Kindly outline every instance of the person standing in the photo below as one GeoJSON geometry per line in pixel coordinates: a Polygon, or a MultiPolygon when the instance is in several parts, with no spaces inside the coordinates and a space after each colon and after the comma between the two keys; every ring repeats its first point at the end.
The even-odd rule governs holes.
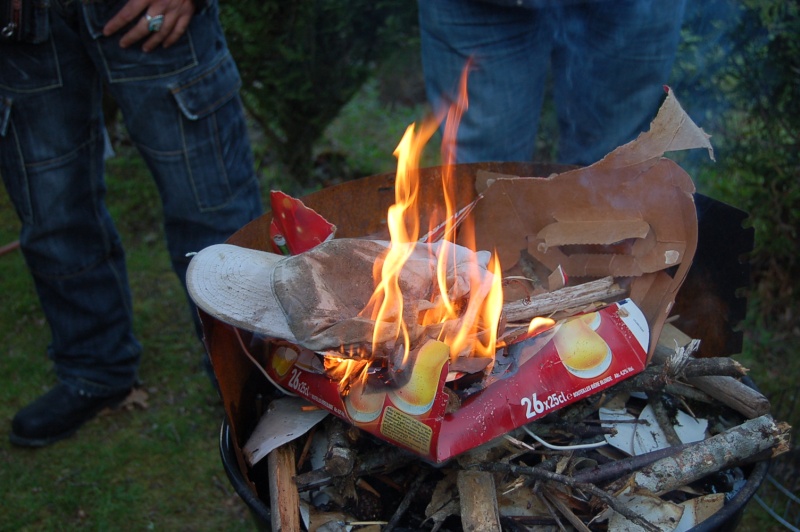
{"type": "Polygon", "coordinates": [[[686,0],[422,0],[418,1],[422,60],[428,100],[437,111],[454,101],[459,78],[469,58],[473,59],[467,82],[469,106],[459,126],[456,143],[456,162],[507,161],[529,161],[533,158],[541,108],[549,79],[558,120],[558,163],[589,165],[648,129],[665,95],[663,86],[668,81],[679,41],[686,0]]]}
{"type": "Polygon", "coordinates": [[[174,271],[185,285],[187,254],[220,242],[263,211],[243,109],[238,93],[241,83],[237,67],[229,52],[218,18],[218,0],[52,0],[49,16],[50,35],[40,43],[0,41],[0,175],[21,222],[20,246],[53,337],[47,349],[59,383],[16,413],[11,425],[10,442],[20,446],[40,447],[68,437],[103,408],[121,402],[138,381],[137,372],[142,349],[132,330],[132,306],[123,246],[105,204],[104,163],[105,132],[102,107],[103,90],[108,90],[121,110],[127,129],[153,176],[161,198],[169,253],[174,271]]]}

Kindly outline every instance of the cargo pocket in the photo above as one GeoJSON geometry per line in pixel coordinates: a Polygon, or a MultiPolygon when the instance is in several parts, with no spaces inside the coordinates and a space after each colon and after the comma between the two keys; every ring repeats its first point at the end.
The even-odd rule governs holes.
{"type": "Polygon", "coordinates": [[[0,44],[0,88],[16,92],[35,92],[48,90],[62,86],[62,79],[59,64],[59,58],[54,39],[50,40],[44,43],[35,45],[23,44],[0,44]]]}
{"type": "Polygon", "coordinates": [[[189,167],[191,182],[199,209],[205,211],[225,206],[240,188],[247,184],[254,176],[251,152],[245,118],[238,92],[241,86],[241,79],[234,61],[227,53],[215,66],[198,76],[171,87],[171,91],[180,110],[182,139],[189,167]]]}
{"type": "Polygon", "coordinates": [[[193,120],[204,118],[223,106],[227,101],[236,96],[241,85],[241,81],[238,70],[231,56],[227,55],[211,69],[197,77],[170,89],[186,118],[193,120]]]}

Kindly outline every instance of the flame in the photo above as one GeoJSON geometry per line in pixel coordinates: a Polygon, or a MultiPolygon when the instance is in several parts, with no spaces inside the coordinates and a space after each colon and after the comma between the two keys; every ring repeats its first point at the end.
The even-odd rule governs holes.
{"type": "Polygon", "coordinates": [[[550,328],[555,324],[555,320],[550,318],[542,317],[534,317],[531,321],[528,327],[527,332],[527,336],[533,336],[542,332],[550,328]]]}
{"type": "MultiPolygon", "coordinates": [[[[419,205],[419,164],[424,147],[438,129],[439,120],[432,118],[425,120],[418,129],[411,123],[394,153],[398,160],[395,184],[395,202],[387,211],[387,222],[391,242],[386,255],[374,270],[375,289],[369,302],[359,315],[374,320],[372,353],[401,353],[401,367],[407,361],[412,348],[410,331],[418,331],[420,327],[438,331],[438,339],[449,346],[451,358],[462,356],[494,357],[497,349],[503,302],[502,269],[496,254],[492,253],[487,266],[479,263],[475,253],[469,261],[463,261],[463,252],[454,243],[457,226],[461,245],[475,251],[474,227],[467,223],[457,225],[468,218],[471,206],[457,210],[455,172],[456,134],[460,120],[468,106],[467,78],[471,65],[469,61],[461,76],[458,99],[446,112],[442,149],[442,187],[444,194],[444,220],[431,220],[431,231],[420,240],[419,205]],[[400,284],[400,274],[411,255],[421,246],[420,242],[428,243],[428,252],[436,258],[431,306],[417,316],[407,316],[400,284]],[[415,323],[406,323],[405,319],[415,319],[415,323]],[[385,338],[394,338],[387,346],[385,338]],[[444,239],[438,242],[433,241],[443,235],[444,239]]],[[[365,358],[326,356],[325,364],[330,376],[340,379],[340,388],[344,394],[353,378],[365,378],[369,366],[365,358]]]]}
{"type": "Polygon", "coordinates": [[[327,375],[332,379],[338,382],[338,387],[339,391],[342,395],[346,395],[349,390],[352,381],[357,380],[365,380],[367,375],[367,370],[371,361],[363,358],[353,357],[337,356],[334,354],[329,354],[323,357],[323,364],[327,375]]]}
{"type": "Polygon", "coordinates": [[[398,167],[395,183],[395,203],[389,207],[387,214],[387,224],[389,229],[391,244],[379,270],[376,274],[376,287],[370,300],[360,315],[369,317],[376,322],[373,334],[373,353],[377,351],[380,338],[385,338],[388,331],[391,337],[398,338],[402,335],[404,350],[404,360],[408,358],[409,348],[408,326],[403,319],[403,296],[399,284],[400,272],[414,250],[414,245],[419,237],[419,213],[418,206],[419,176],[419,160],[424,146],[438,128],[435,120],[426,120],[417,133],[414,123],[408,127],[394,154],[398,159],[398,167]]]}

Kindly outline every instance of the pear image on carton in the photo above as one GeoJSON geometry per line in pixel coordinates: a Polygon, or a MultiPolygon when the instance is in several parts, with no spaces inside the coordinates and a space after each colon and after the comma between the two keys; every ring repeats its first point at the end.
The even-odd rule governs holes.
{"type": "Polygon", "coordinates": [[[298,357],[297,352],[292,349],[282,346],[277,349],[271,358],[271,363],[272,367],[279,377],[283,377],[294,364],[298,357]]]}
{"type": "Polygon", "coordinates": [[[369,385],[366,379],[360,379],[354,382],[344,400],[345,407],[350,418],[355,422],[366,423],[373,421],[379,417],[383,409],[386,392],[369,385]]]}
{"type": "Polygon", "coordinates": [[[553,341],[560,358],[566,369],[575,376],[586,379],[597,377],[608,369],[612,360],[611,349],[602,337],[595,330],[599,325],[599,314],[596,318],[586,315],[571,320],[563,324],[555,334],[553,341]]]}
{"type": "Polygon", "coordinates": [[[404,385],[392,390],[389,394],[391,401],[401,410],[412,415],[422,415],[429,411],[432,407],[438,391],[441,372],[444,365],[449,359],[450,350],[448,345],[443,342],[431,340],[422,346],[416,355],[413,365],[410,369],[411,374],[407,381],[404,385]]]}

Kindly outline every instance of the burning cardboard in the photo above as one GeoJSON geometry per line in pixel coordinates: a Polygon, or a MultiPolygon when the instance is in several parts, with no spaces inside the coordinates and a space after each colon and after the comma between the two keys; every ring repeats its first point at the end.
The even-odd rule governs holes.
{"type": "Polygon", "coordinates": [[[470,386],[453,390],[446,387],[450,359],[448,346],[432,339],[415,352],[399,378],[390,372],[373,371],[366,379],[354,381],[343,395],[339,383],[328,376],[318,354],[293,344],[268,342],[261,367],[271,382],[286,393],[298,395],[362,429],[419,455],[429,461],[438,463],[487,442],[576,401],[605,389],[643,370],[649,337],[647,324],[642,314],[629,299],[594,312],[567,319],[545,332],[510,346],[495,362],[493,371],[470,386]],[[400,381],[387,383],[387,378],[400,381]]]}
{"type": "MultiPolygon", "coordinates": [[[[503,334],[498,324],[469,331],[467,354],[473,356],[478,342],[496,358],[469,384],[445,385],[450,368],[457,368],[464,350],[456,340],[428,340],[428,334],[413,335],[414,312],[406,329],[396,324],[398,315],[406,315],[406,306],[381,314],[392,281],[372,305],[374,312],[356,311],[345,317],[367,326],[352,338],[360,339],[390,323],[398,342],[373,342],[373,352],[381,345],[383,362],[363,364],[353,352],[330,353],[331,343],[348,344],[335,334],[318,343],[320,333],[299,335],[293,326],[310,318],[306,313],[326,308],[295,297],[299,310],[288,310],[284,303],[265,312],[259,289],[272,284],[269,276],[259,277],[257,269],[248,272],[246,286],[237,285],[237,271],[249,270],[243,263],[223,273],[202,267],[226,255],[216,247],[203,250],[191,263],[187,277],[188,290],[201,309],[227,323],[264,334],[267,348],[259,365],[277,386],[302,396],[342,418],[433,461],[443,461],[643,370],[690,263],[698,239],[691,180],[676,164],[660,157],[667,148],[709,147],[706,136],[688,119],[670,93],[650,132],[589,167],[542,178],[478,172],[472,185],[473,195],[465,199],[452,180],[453,167],[442,167],[442,188],[450,190],[447,221],[473,203],[474,248],[458,232],[457,242],[471,249],[494,249],[504,269],[466,282],[461,294],[467,303],[492,297],[482,290],[486,279],[505,277],[546,278],[577,279],[610,276],[629,291],[629,298],[621,302],[600,301],[599,328],[592,328],[594,317],[567,318],[582,308],[563,308],[552,330],[506,346],[495,336],[484,346],[482,337],[503,334]],[[327,361],[359,366],[359,379],[332,378],[323,363],[327,361]],[[606,347],[578,357],[579,344],[606,347]],[[242,304],[235,317],[218,310],[242,304]],[[265,319],[282,327],[254,328],[265,319]],[[370,379],[369,367],[384,381],[370,379]],[[395,362],[397,345],[405,351],[395,362]],[[521,257],[533,258],[524,265],[521,257]]],[[[426,210],[410,201],[401,207],[409,212],[399,226],[404,242],[417,243],[426,210]],[[408,219],[420,225],[409,229],[408,219]]],[[[354,270],[341,263],[335,272],[319,269],[329,289],[312,291],[322,295],[349,291],[336,284],[352,280],[354,270]]],[[[400,184],[400,173],[417,173],[398,164],[395,204],[385,211],[390,232],[397,224],[392,218],[398,197],[416,198],[417,192],[400,184]]],[[[506,284],[506,298],[526,300],[541,289],[534,285],[506,284]]],[[[338,209],[327,214],[340,230],[348,225],[335,216],[353,216],[338,209]]],[[[453,300],[451,275],[440,274],[448,281],[438,297],[453,300]]],[[[334,326],[342,321],[341,305],[335,305],[334,326]]],[[[375,270],[394,267],[386,255],[375,270]]],[[[445,255],[461,248],[444,240],[445,255]]],[[[261,240],[252,240],[245,246],[264,250],[261,240]]],[[[404,252],[405,246],[392,244],[387,252],[404,252]]],[[[309,276],[304,284],[316,284],[320,277],[309,276]]],[[[393,274],[401,280],[402,262],[393,274]]],[[[302,277],[292,287],[302,291],[302,277]]],[[[443,234],[453,234],[452,227],[445,225],[443,234]]],[[[492,312],[500,318],[498,305],[492,312]]]]}

